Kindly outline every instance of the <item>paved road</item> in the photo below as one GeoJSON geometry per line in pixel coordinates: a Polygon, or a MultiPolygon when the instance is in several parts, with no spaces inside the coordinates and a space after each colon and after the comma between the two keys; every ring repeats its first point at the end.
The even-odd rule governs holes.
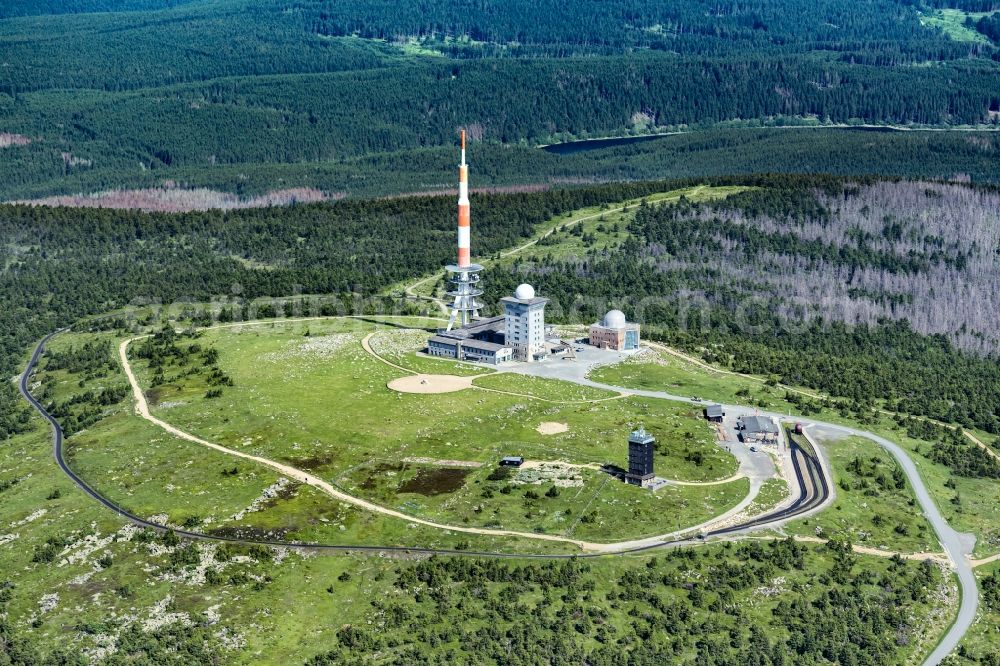
{"type": "Polygon", "coordinates": [[[956,649],[962,638],[974,622],[979,600],[977,583],[968,555],[972,552],[975,544],[975,536],[957,532],[945,520],[926,487],[912,459],[900,446],[880,436],[859,429],[816,421],[812,421],[814,428],[833,434],[860,436],[873,441],[893,455],[906,473],[925,516],[931,524],[954,567],[959,581],[961,596],[958,613],[954,623],[934,650],[924,662],[925,666],[935,666],[956,649]]]}
{"type": "MultiPolygon", "coordinates": [[[[183,530],[172,530],[180,534],[194,539],[253,543],[296,548],[350,551],[395,551],[413,553],[503,557],[522,557],[551,559],[631,554],[662,547],[674,547],[693,544],[702,541],[682,538],[680,534],[689,534],[718,521],[717,516],[703,526],[697,526],[666,535],[609,544],[595,544],[551,535],[551,539],[574,543],[591,551],[579,555],[504,553],[401,547],[365,546],[351,546],[228,538],[183,530]]],[[[63,455],[63,433],[58,423],[31,394],[28,384],[46,343],[61,330],[45,337],[37,346],[28,365],[20,378],[19,388],[24,398],[50,423],[53,433],[54,456],[60,469],[87,494],[122,517],[139,525],[161,531],[170,529],[137,516],[100,494],[70,468],[63,455]]],[[[148,406],[126,359],[123,364],[136,397],[137,411],[144,417],[176,435],[229,454],[236,455],[273,467],[279,463],[229,449],[182,432],[148,414],[148,406]]],[[[293,468],[287,469],[283,465],[280,471],[306,483],[323,486],[323,490],[334,493],[340,499],[354,503],[368,503],[329,486],[326,482],[293,468]],[[299,478],[304,475],[310,478],[299,478]]],[[[374,507],[380,512],[391,512],[397,517],[413,522],[421,522],[430,526],[452,531],[464,531],[493,535],[521,536],[521,533],[498,530],[479,530],[448,525],[441,525],[394,512],[384,507],[374,507]]],[[[524,534],[535,539],[549,537],[548,535],[524,534]]],[[[726,512],[725,517],[742,508],[745,501],[735,509],[726,512]]],[[[120,355],[124,358],[126,343],[121,344],[120,355]]]]}
{"type": "MultiPolygon", "coordinates": [[[[979,595],[974,573],[968,556],[974,549],[975,537],[969,534],[959,533],[950,526],[941,514],[922,479],[914,462],[900,446],[878,435],[852,427],[824,422],[802,417],[766,412],[738,405],[723,405],[726,414],[761,414],[783,421],[793,420],[805,424],[812,432],[832,436],[859,436],[870,440],[886,450],[897,460],[908,478],[925,516],[932,526],[957,575],[961,596],[957,618],[939,644],[924,662],[925,666],[935,666],[954,650],[974,621],[978,607],[979,595]]],[[[592,367],[617,360],[613,355],[594,356],[589,363],[556,360],[520,366],[516,372],[569,381],[599,389],[628,392],[640,396],[664,399],[698,405],[705,403],[686,396],[680,396],[661,391],[633,390],[593,381],[586,377],[592,367]]]]}
{"type": "MultiPolygon", "coordinates": [[[[853,435],[869,439],[888,451],[897,459],[908,478],[925,515],[935,531],[957,574],[962,595],[956,620],[925,661],[925,666],[935,666],[954,650],[975,619],[978,603],[978,590],[972,568],[967,557],[974,547],[974,537],[956,532],[941,515],[912,460],[900,446],[878,435],[846,426],[779,414],[763,413],[779,420],[795,419],[813,430],[830,435],[853,435]]],[[[641,545],[612,553],[587,553],[582,555],[497,553],[416,548],[314,544],[245,540],[212,536],[183,530],[173,530],[179,534],[195,539],[250,543],[306,549],[346,551],[395,551],[408,553],[546,559],[562,559],[572,557],[595,557],[636,553],[657,548],[688,545],[699,542],[679,538],[641,545]]],[[[167,529],[131,513],[101,495],[70,469],[62,454],[63,433],[58,423],[31,394],[28,383],[46,343],[57,331],[40,341],[19,381],[19,389],[24,397],[52,426],[55,459],[62,471],[87,494],[124,518],[142,526],[158,530],[167,529]]],[[[659,391],[631,390],[588,380],[577,368],[557,377],[592,387],[699,405],[700,401],[659,391]]],[[[759,410],[735,405],[724,405],[727,414],[752,414],[759,410]]],[[[579,364],[566,361],[562,367],[569,369],[579,364]]],[[[539,368],[556,366],[556,363],[527,366],[539,368]]]]}

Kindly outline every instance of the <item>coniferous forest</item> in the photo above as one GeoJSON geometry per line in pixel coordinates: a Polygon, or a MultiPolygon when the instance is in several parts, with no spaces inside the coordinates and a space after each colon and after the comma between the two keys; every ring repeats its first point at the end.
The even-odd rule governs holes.
{"type": "MultiPolygon", "coordinates": [[[[1000,572],[989,558],[999,547],[989,507],[1000,472],[1000,0],[8,0],[0,3],[0,376],[15,378],[42,337],[66,326],[77,330],[49,344],[31,389],[63,427],[68,464],[164,531],[141,529],[85,496],[53,462],[49,431],[7,380],[0,393],[0,665],[256,663],[373,664],[647,665],[901,664],[919,662],[950,623],[960,600],[952,568],[903,549],[881,525],[889,486],[899,498],[897,537],[933,539],[915,482],[869,441],[821,439],[820,448],[870,447],[843,461],[831,455],[835,505],[759,539],[700,543],[613,558],[493,559],[474,551],[500,548],[500,538],[409,523],[410,517],[434,518],[435,504],[399,499],[405,522],[324,497],[268,468],[178,439],[134,415],[116,346],[127,331],[159,331],[131,345],[131,356],[157,395],[197,380],[197,402],[149,400],[173,418],[200,409],[190,431],[236,447],[258,447],[221,406],[241,388],[238,372],[202,332],[172,327],[307,315],[439,314],[435,306],[404,288],[454,259],[457,131],[467,129],[472,178],[473,256],[482,262],[487,314],[522,281],[549,299],[547,322],[590,325],[613,307],[642,324],[642,335],[711,364],[701,381],[716,381],[717,370],[752,375],[734,395],[747,405],[765,394],[805,414],[834,413],[904,445],[950,525],[978,534],[980,615],[946,665],[1000,666],[1000,572]],[[220,523],[248,516],[253,534],[329,535],[381,550],[332,554],[178,537],[179,529],[243,536],[220,523]],[[591,218],[562,226],[552,218],[583,209],[591,218]],[[409,550],[416,546],[447,549],[447,557],[409,550]],[[688,197],[654,197],[684,187],[688,197]]],[[[555,486],[524,492],[526,519],[543,503],[576,490],[555,486]]],[[[590,498],[629,515],[633,501],[606,483],[590,498]]],[[[571,535],[598,512],[551,511],[571,535]]],[[[778,506],[770,480],[742,511],[778,506]]],[[[335,343],[311,320],[301,337],[318,345],[335,343]]],[[[502,542],[510,555],[544,531],[502,542]]],[[[572,552],[547,542],[533,556],[572,552]]]]}
{"type": "Polygon", "coordinates": [[[649,1],[555,2],[437,0],[427,3],[221,0],[89,2],[63,3],[10,2],[0,8],[0,42],[5,64],[0,74],[0,196],[7,200],[161,185],[206,186],[243,195],[292,187],[315,187],[329,193],[363,196],[440,187],[441,181],[413,168],[414,160],[444,159],[424,151],[453,146],[457,127],[468,127],[481,158],[479,185],[533,184],[575,180],[643,179],[717,173],[720,158],[737,171],[872,173],[995,180],[997,170],[984,167],[993,135],[850,137],[824,132],[762,141],[759,135],[700,133],[718,126],[859,125],[989,129],[1000,121],[1000,62],[988,7],[959,2],[944,7],[901,0],[877,0],[850,7],[834,0],[755,0],[745,3],[649,1]],[[695,130],[697,138],[650,143],[645,152],[555,159],[533,146],[573,138],[695,130]],[[400,177],[388,178],[377,166],[394,162],[400,177]],[[875,142],[874,161],[862,155],[866,144],[875,142]]]}
{"type": "MultiPolygon", "coordinates": [[[[516,264],[488,271],[486,301],[492,303],[527,279],[554,301],[550,316],[559,321],[561,310],[576,323],[591,323],[613,305],[640,319],[650,335],[699,351],[707,344],[742,373],[770,374],[862,403],[886,399],[904,411],[1000,433],[1000,374],[995,352],[999,307],[995,308],[1000,197],[993,188],[879,180],[773,176],[713,180],[718,184],[740,183],[757,188],[715,203],[638,206],[627,242],[593,246],[582,256],[516,264]]],[[[299,294],[328,294],[374,298],[411,277],[436,270],[453,255],[453,197],[442,195],[298,205],[285,208],[175,214],[18,206],[3,207],[2,337],[8,375],[16,371],[26,345],[79,317],[142,302],[205,301],[232,297],[241,302],[299,294]]],[[[637,197],[691,183],[674,181],[567,188],[541,192],[475,195],[477,253],[486,257],[531,236],[537,224],[563,212],[637,197]]],[[[5,391],[4,429],[11,433],[24,425],[27,413],[9,388],[5,391]]]]}

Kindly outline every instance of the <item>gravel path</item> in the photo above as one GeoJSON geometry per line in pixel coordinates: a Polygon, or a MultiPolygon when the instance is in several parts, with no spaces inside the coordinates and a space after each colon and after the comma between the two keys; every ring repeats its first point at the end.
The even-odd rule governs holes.
{"type": "MultiPolygon", "coordinates": [[[[151,413],[146,398],[129,362],[127,353],[130,343],[149,336],[141,336],[123,341],[119,347],[119,358],[131,388],[136,412],[139,416],[178,438],[198,444],[222,453],[255,462],[271,468],[299,482],[316,488],[336,499],[363,509],[409,522],[447,531],[490,536],[504,536],[571,544],[588,553],[614,553],[656,546],[670,542],[682,534],[700,531],[741,511],[754,499],[749,495],[739,504],[723,514],[701,524],[661,535],[639,539],[608,543],[592,542],[563,536],[511,530],[478,528],[444,524],[416,517],[376,504],[341,491],[328,482],[307,472],[277,461],[232,449],[188,433],[158,418],[151,413]]],[[[382,359],[386,363],[408,373],[414,372],[382,359]]],[[[364,343],[367,350],[376,356],[367,343],[367,337],[364,343]]]]}

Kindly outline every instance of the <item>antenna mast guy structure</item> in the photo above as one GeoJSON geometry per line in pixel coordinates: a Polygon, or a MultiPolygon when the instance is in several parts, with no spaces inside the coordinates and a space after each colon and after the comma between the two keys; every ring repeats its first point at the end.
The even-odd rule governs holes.
{"type": "Polygon", "coordinates": [[[461,130],[461,162],[459,166],[458,231],[457,236],[457,263],[446,266],[451,286],[448,296],[452,299],[450,315],[447,330],[467,325],[479,316],[482,305],[478,298],[484,293],[479,287],[480,273],[485,268],[481,265],[471,263],[470,241],[471,231],[470,206],[468,184],[468,166],[466,162],[466,131],[461,130]]]}

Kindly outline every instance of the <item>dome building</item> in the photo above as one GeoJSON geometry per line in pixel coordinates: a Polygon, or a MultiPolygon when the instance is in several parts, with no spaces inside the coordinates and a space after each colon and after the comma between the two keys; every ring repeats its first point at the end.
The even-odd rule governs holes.
{"type": "Polygon", "coordinates": [[[601,321],[592,325],[589,330],[589,343],[599,348],[620,351],[630,351],[639,349],[640,333],[640,328],[638,324],[628,322],[623,312],[616,309],[607,312],[601,321]]]}

